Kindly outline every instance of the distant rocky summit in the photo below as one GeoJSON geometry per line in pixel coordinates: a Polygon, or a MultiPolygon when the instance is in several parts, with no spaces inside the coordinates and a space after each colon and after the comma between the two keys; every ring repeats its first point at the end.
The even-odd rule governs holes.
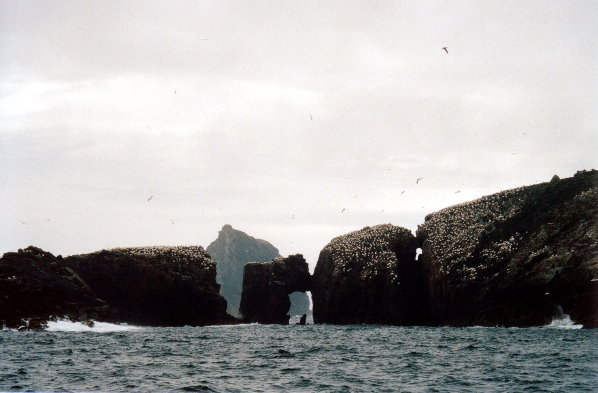
{"type": "Polygon", "coordinates": [[[598,327],[598,170],[578,172],[573,178],[561,179],[555,176],[550,182],[505,191],[441,210],[428,215],[416,233],[423,250],[422,259],[434,324],[463,326],[480,325],[529,326],[546,325],[562,310],[575,322],[586,327],[598,327]]]}
{"type": "Polygon", "coordinates": [[[428,302],[421,263],[415,260],[417,244],[416,239],[409,230],[389,224],[384,224],[359,230],[333,239],[321,252],[314,272],[312,290],[314,323],[347,324],[383,324],[402,325],[425,324],[429,319],[428,302]]]}
{"type": "MultiPolygon", "coordinates": [[[[227,300],[227,312],[237,318],[241,317],[239,310],[243,285],[243,270],[246,263],[253,262],[268,262],[280,256],[278,250],[273,245],[266,241],[252,237],[241,231],[233,229],[231,225],[226,224],[218,234],[218,238],[205,249],[215,262],[217,271],[216,280],[220,286],[220,294],[227,300]]],[[[309,307],[309,300],[306,294],[302,293],[293,295],[291,315],[303,315],[309,307]]]]}
{"type": "Polygon", "coordinates": [[[276,258],[270,262],[262,263],[249,263],[245,265],[244,270],[243,287],[240,308],[244,323],[281,324],[289,324],[289,317],[288,312],[291,305],[289,295],[296,291],[305,292],[311,288],[311,279],[307,263],[301,254],[297,254],[284,258],[276,258]]]}
{"type": "Polygon", "coordinates": [[[120,248],[100,251],[88,254],[70,256],[64,259],[66,264],[80,276],[98,296],[120,312],[121,321],[138,325],[161,326],[179,326],[186,325],[199,326],[234,322],[226,312],[226,300],[218,294],[219,289],[216,283],[216,264],[201,246],[179,246],[177,247],[154,247],[120,248]]]}
{"type": "Polygon", "coordinates": [[[73,270],[67,266],[61,256],[56,257],[52,254],[36,247],[30,246],[17,252],[7,252],[0,259],[0,328],[27,329],[41,329],[45,327],[48,320],[54,320],[62,318],[89,323],[93,321],[118,322],[118,313],[101,300],[73,270]]]}

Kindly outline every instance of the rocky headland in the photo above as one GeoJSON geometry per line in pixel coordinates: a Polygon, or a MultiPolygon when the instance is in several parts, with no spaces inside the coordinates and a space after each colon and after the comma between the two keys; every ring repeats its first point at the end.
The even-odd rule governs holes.
{"type": "Polygon", "coordinates": [[[424,268],[433,324],[463,326],[479,325],[490,326],[535,326],[547,324],[562,311],[570,315],[573,321],[586,327],[598,327],[598,170],[578,172],[573,178],[560,179],[556,176],[549,182],[505,191],[441,210],[426,217],[425,222],[416,233],[423,250],[421,261],[424,268]]]}
{"type": "Polygon", "coordinates": [[[336,324],[379,324],[408,325],[425,324],[429,319],[428,302],[422,266],[416,259],[417,240],[409,230],[389,224],[383,224],[353,232],[333,239],[320,253],[313,277],[312,294],[314,322],[336,324]]]}
{"type": "Polygon", "coordinates": [[[235,320],[226,313],[226,301],[219,293],[219,286],[216,282],[216,264],[201,246],[178,246],[176,247],[153,247],[119,248],[66,257],[65,264],[78,274],[97,295],[120,313],[120,320],[131,324],[151,326],[181,326],[185,325],[198,326],[231,323],[235,320]]]}
{"type": "Polygon", "coordinates": [[[114,322],[118,321],[118,312],[96,296],[89,287],[65,262],[61,256],[56,256],[37,247],[30,246],[17,252],[7,252],[0,259],[0,328],[27,329],[41,329],[45,327],[48,320],[53,320],[65,318],[90,324],[94,321],[114,322]]]}
{"type": "Polygon", "coordinates": [[[243,287],[240,308],[244,323],[281,324],[288,324],[290,318],[288,314],[291,303],[289,295],[295,292],[305,292],[311,288],[311,278],[307,263],[301,254],[291,255],[286,258],[276,258],[270,262],[262,263],[249,263],[245,265],[244,270],[243,287]]]}

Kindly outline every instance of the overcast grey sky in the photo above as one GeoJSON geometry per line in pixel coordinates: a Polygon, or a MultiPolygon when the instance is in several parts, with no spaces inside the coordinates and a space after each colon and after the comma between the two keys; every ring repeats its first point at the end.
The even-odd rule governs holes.
{"type": "Polygon", "coordinates": [[[389,223],[415,229],[429,212],[505,189],[547,181],[555,174],[568,178],[578,170],[598,168],[598,1],[473,1],[429,2],[369,1],[257,2],[235,1],[0,1],[0,253],[34,245],[63,256],[111,247],[154,245],[209,245],[224,224],[271,242],[283,255],[303,253],[313,270],[320,250],[334,237],[370,225],[389,223]]]}

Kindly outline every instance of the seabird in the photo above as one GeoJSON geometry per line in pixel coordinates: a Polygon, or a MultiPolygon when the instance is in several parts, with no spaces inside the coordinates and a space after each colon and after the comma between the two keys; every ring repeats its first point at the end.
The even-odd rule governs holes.
{"type": "Polygon", "coordinates": [[[153,197],[153,195],[149,197],[148,200],[149,202],[153,197]]]}
{"type": "Polygon", "coordinates": [[[446,51],[447,55],[448,53],[448,48],[446,47],[441,48],[446,51]]]}
{"type": "Polygon", "coordinates": [[[313,124],[313,118],[311,114],[310,113],[310,118],[313,124]]]}
{"type": "Polygon", "coordinates": [[[405,191],[404,190],[400,193],[403,194],[405,191]]]}
{"type": "Polygon", "coordinates": [[[342,213],[347,209],[343,208],[341,212],[342,213]]]}
{"type": "Polygon", "coordinates": [[[422,178],[418,178],[416,181],[416,183],[417,185],[419,181],[423,179],[423,177],[422,178]]]}
{"type": "Polygon", "coordinates": [[[462,191],[460,190],[459,190],[454,193],[460,193],[462,191]]]}

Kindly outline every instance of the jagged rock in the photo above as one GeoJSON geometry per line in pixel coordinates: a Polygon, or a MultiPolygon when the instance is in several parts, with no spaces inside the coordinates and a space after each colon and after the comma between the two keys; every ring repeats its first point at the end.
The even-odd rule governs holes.
{"type": "Polygon", "coordinates": [[[421,263],[415,260],[417,243],[415,238],[409,230],[389,224],[384,224],[359,230],[333,239],[321,252],[314,273],[312,291],[314,323],[353,324],[382,324],[405,325],[424,324],[429,320],[427,299],[421,263]]]}
{"type": "Polygon", "coordinates": [[[46,328],[48,320],[54,320],[58,318],[65,318],[75,321],[97,320],[107,322],[118,322],[118,314],[103,301],[98,299],[96,295],[78,275],[66,265],[61,256],[56,257],[52,254],[36,247],[30,246],[17,252],[5,253],[0,260],[0,327],[12,328],[21,330],[46,328]]]}
{"type": "Polygon", "coordinates": [[[287,314],[291,304],[289,297],[291,293],[298,291],[303,292],[310,290],[311,280],[307,263],[300,253],[286,258],[276,258],[270,262],[262,263],[249,263],[245,265],[244,270],[243,286],[240,311],[243,316],[243,322],[248,323],[258,322],[264,324],[288,324],[290,318],[287,314]]]}
{"type": "Polygon", "coordinates": [[[206,250],[215,262],[217,271],[216,280],[220,287],[220,294],[227,300],[227,312],[236,317],[240,317],[239,309],[243,284],[243,269],[246,263],[251,262],[267,262],[277,257],[280,257],[279,252],[273,245],[266,241],[252,237],[241,231],[233,229],[232,226],[227,224],[222,227],[218,234],[218,238],[209,245],[206,250]]]}
{"type": "Polygon", "coordinates": [[[156,326],[176,326],[189,325],[198,326],[233,322],[233,318],[226,314],[226,301],[218,294],[219,288],[216,282],[216,267],[214,262],[201,246],[155,247],[121,248],[99,251],[94,253],[65,257],[66,264],[79,274],[98,296],[120,311],[121,320],[130,324],[156,326]]]}
{"type": "Polygon", "coordinates": [[[560,179],[555,175],[550,182],[501,192],[470,202],[446,208],[427,216],[424,224],[419,227],[417,235],[423,249],[421,258],[427,273],[428,287],[434,323],[463,326],[476,325],[532,326],[548,324],[559,311],[559,306],[575,322],[588,327],[598,327],[598,170],[578,172],[573,178],[560,179]]]}

